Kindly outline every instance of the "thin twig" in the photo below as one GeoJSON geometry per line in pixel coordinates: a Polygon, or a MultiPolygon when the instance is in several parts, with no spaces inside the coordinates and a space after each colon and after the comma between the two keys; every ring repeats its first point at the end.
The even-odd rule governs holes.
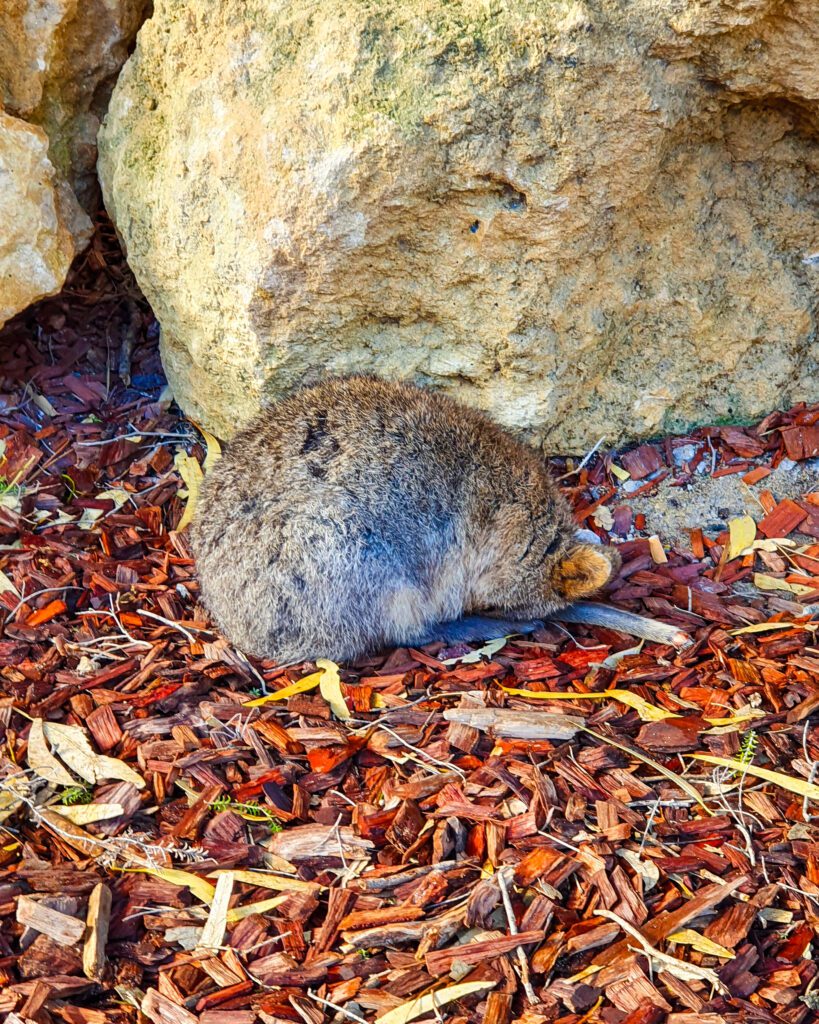
{"type": "Polygon", "coordinates": [[[353,1012],[347,1010],[338,1004],[318,996],[307,988],[306,995],[315,1002],[327,1007],[331,1008],[340,1013],[346,1018],[357,1022],[357,1024],[370,1024],[364,1018],[353,1012]]]}
{"type": "MultiPolygon", "coordinates": [[[[138,615],[150,618],[160,622],[169,627],[177,630],[184,635],[190,643],[195,643],[196,639],[191,632],[180,624],[153,612],[142,609],[137,609],[138,615]]],[[[198,632],[211,632],[208,630],[201,630],[197,629],[198,632]]]]}
{"type": "MultiPolygon", "coordinates": [[[[151,649],[153,645],[147,641],[140,640],[132,636],[123,625],[117,613],[114,609],[113,598],[110,603],[111,607],[110,611],[103,609],[93,609],[80,611],[77,615],[100,616],[107,616],[113,618],[119,628],[122,635],[135,645],[151,649]]],[[[80,645],[94,641],[75,641],[80,645]]],[[[108,639],[107,637],[101,637],[94,640],[101,640],[108,639]]]]}
{"type": "MultiPolygon", "coordinates": [[[[521,981],[527,998],[531,1005],[537,1005],[539,1000],[531,984],[528,961],[522,947],[518,945],[516,952],[520,970],[521,981]]],[[[518,930],[506,883],[504,869],[497,872],[498,881],[510,934],[517,935],[518,930]]]]}
{"type": "MultiPolygon", "coordinates": [[[[810,758],[807,745],[807,735],[810,722],[809,716],[805,721],[802,736],[802,749],[806,763],[810,764],[810,768],[808,780],[809,785],[813,783],[819,770],[819,761],[810,758]]],[[[803,799],[803,817],[806,822],[810,822],[814,817],[809,808],[810,798],[806,792],[803,799]]]]}
{"type": "Polygon", "coordinates": [[[404,746],[418,755],[437,765],[455,773],[465,780],[466,778],[464,772],[451,762],[442,761],[425,751],[413,745],[389,727],[382,722],[378,721],[373,723],[369,723],[361,729],[353,730],[353,732],[367,731],[373,727],[379,728],[395,738],[404,746]]]}
{"type": "Polygon", "coordinates": [[[641,952],[651,961],[656,960],[659,972],[665,970],[683,980],[697,979],[708,982],[722,994],[727,994],[727,990],[715,971],[709,968],[705,968],[687,961],[682,961],[668,954],[662,952],[650,944],[638,929],[615,912],[599,907],[595,909],[595,915],[604,917],[617,923],[621,929],[638,941],[640,948],[637,952],[641,952]]]}
{"type": "Polygon", "coordinates": [[[37,597],[47,593],[55,593],[69,590],[84,591],[83,587],[69,585],[55,587],[43,588],[30,594],[21,596],[20,600],[11,612],[9,612],[5,619],[4,624],[8,624],[11,621],[22,606],[37,597]]]}
{"type": "Polygon", "coordinates": [[[653,822],[660,805],[660,797],[657,797],[652,806],[642,836],[638,854],[642,856],[648,837],[653,822]]]}
{"type": "Polygon", "coordinates": [[[108,439],[104,439],[95,441],[80,441],[76,442],[76,447],[96,447],[114,443],[123,439],[149,437],[156,437],[176,440],[197,441],[194,435],[175,433],[168,433],[152,431],[140,431],[136,430],[131,432],[120,434],[108,439]]]}
{"type": "Polygon", "coordinates": [[[580,462],[577,467],[557,478],[558,482],[564,480],[578,473],[584,468],[606,439],[605,435],[600,437],[593,447],[587,453],[580,462]]]}

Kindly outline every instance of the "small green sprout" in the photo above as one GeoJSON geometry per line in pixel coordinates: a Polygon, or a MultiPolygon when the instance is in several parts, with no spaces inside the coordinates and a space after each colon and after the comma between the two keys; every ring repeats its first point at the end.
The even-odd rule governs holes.
{"type": "Polygon", "coordinates": [[[744,765],[748,765],[752,764],[755,756],[759,738],[758,734],[755,730],[751,729],[743,737],[737,759],[744,765]]]}
{"type": "Polygon", "coordinates": [[[78,786],[70,787],[63,791],[61,801],[65,805],[71,805],[86,804],[91,802],[93,798],[93,792],[89,786],[85,785],[76,785],[78,786]]]}
{"type": "Polygon", "coordinates": [[[267,824],[271,832],[277,832],[282,830],[282,825],[273,813],[267,808],[259,804],[257,800],[251,800],[244,802],[233,801],[230,797],[224,795],[209,803],[216,813],[230,811],[254,823],[263,823],[267,824]]]}

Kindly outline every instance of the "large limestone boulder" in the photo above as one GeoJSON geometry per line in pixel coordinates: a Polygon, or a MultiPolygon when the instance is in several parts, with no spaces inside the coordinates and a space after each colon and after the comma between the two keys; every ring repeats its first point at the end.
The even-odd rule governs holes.
{"type": "Polygon", "coordinates": [[[90,224],[71,191],[59,177],[48,157],[48,140],[43,130],[0,111],[0,325],[33,302],[61,289],[79,241],[87,240],[90,224]]]}
{"type": "Polygon", "coordinates": [[[581,449],[604,433],[610,442],[718,418],[743,419],[794,399],[816,397],[815,307],[819,244],[816,215],[819,7],[814,0],[514,0],[301,0],[158,0],[116,87],[101,137],[100,169],[107,205],[127,245],[129,261],[162,323],[165,368],[183,408],[218,434],[228,437],[268,397],[331,372],[370,371],[443,388],[554,448],[581,449]]]}

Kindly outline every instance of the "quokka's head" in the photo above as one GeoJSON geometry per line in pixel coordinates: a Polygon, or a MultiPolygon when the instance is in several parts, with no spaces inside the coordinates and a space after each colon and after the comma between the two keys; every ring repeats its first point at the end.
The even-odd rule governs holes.
{"type": "Polygon", "coordinates": [[[577,528],[568,505],[552,494],[549,500],[533,508],[529,502],[510,503],[500,510],[495,522],[495,545],[491,567],[482,579],[484,587],[476,603],[527,617],[541,617],[577,601],[591,597],[606,585],[619,568],[620,558],[614,549],[579,541],[576,535],[577,528]]]}

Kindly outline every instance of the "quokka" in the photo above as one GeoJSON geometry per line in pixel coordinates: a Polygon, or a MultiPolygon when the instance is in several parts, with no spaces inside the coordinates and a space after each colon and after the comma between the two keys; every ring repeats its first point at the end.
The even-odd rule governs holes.
{"type": "Polygon", "coordinates": [[[322,657],[345,661],[388,645],[419,644],[437,638],[453,641],[503,635],[523,620],[542,619],[603,588],[620,562],[613,549],[578,542],[571,511],[548,472],[543,457],[479,413],[431,391],[370,377],[351,377],[307,387],[264,411],[232,441],[203,484],[191,533],[204,602],[227,637],[246,653],[287,663],[322,657]]]}

